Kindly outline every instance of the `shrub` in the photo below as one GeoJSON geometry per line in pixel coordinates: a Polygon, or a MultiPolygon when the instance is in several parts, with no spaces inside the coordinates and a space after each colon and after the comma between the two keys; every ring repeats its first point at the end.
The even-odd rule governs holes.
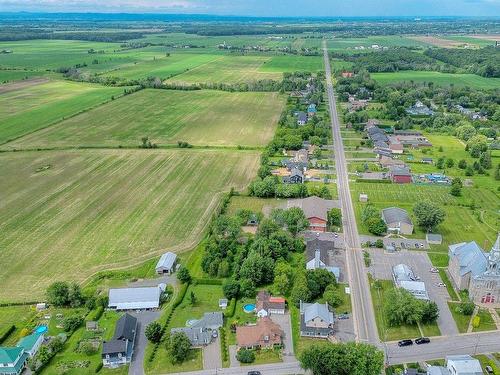
{"type": "Polygon", "coordinates": [[[472,325],[474,328],[478,328],[480,326],[481,318],[478,316],[476,316],[473,318],[472,325]]]}
{"type": "Polygon", "coordinates": [[[240,349],[237,353],[237,360],[242,363],[251,363],[255,361],[255,355],[253,351],[246,349],[240,349]]]}

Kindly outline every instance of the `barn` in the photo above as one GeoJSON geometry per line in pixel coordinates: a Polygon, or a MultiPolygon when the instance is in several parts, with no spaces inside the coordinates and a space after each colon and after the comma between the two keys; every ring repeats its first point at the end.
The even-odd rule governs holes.
{"type": "Polygon", "coordinates": [[[109,290],[109,300],[108,307],[112,309],[121,310],[144,310],[155,309],[159,307],[162,290],[158,285],[153,287],[126,288],[112,289],[109,290]]]}

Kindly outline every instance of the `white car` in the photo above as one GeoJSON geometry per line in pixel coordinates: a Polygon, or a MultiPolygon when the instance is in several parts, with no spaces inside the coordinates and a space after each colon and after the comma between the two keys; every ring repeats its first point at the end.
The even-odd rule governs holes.
{"type": "Polygon", "coordinates": [[[441,282],[436,285],[440,287],[444,287],[447,285],[441,282]]]}

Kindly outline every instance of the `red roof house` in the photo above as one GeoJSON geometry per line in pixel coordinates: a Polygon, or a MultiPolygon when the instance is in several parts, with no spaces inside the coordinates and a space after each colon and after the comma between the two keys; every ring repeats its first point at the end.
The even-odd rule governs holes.
{"type": "Polygon", "coordinates": [[[236,335],[238,348],[252,349],[255,348],[272,348],[276,346],[282,345],[282,341],[284,334],[280,326],[272,321],[269,317],[264,317],[259,319],[256,325],[242,326],[238,326],[236,329],[236,335]]]}

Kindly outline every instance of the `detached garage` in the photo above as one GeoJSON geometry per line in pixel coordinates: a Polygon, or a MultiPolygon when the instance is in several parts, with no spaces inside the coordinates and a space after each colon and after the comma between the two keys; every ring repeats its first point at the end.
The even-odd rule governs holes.
{"type": "Polygon", "coordinates": [[[155,309],[159,307],[160,302],[160,298],[162,291],[160,287],[156,286],[154,287],[128,288],[114,289],[109,289],[109,300],[108,307],[112,309],[121,310],[140,310],[155,309]]]}

